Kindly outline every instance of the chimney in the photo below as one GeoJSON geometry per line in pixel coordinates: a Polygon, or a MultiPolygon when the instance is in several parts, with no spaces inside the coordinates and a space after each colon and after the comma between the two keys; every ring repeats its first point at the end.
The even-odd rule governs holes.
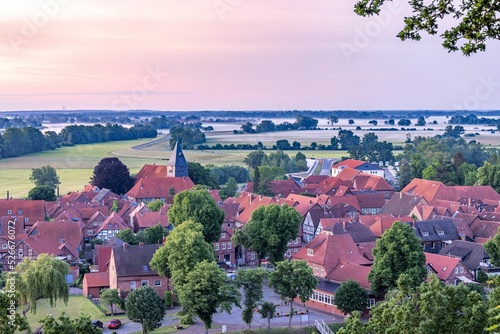
{"type": "Polygon", "coordinates": [[[7,194],[6,198],[8,201],[9,197],[9,192],[7,189],[7,194]]]}
{"type": "Polygon", "coordinates": [[[139,245],[139,247],[143,248],[144,246],[144,242],[140,242],[139,245]]]}
{"type": "Polygon", "coordinates": [[[128,245],[129,244],[125,243],[123,245],[123,250],[127,250],[128,249],[128,245]]]}
{"type": "Polygon", "coordinates": [[[57,190],[57,197],[61,196],[60,195],[60,190],[58,185],[57,190]]]}
{"type": "Polygon", "coordinates": [[[402,199],[403,195],[403,193],[402,192],[398,193],[400,194],[400,199],[402,199]]]}

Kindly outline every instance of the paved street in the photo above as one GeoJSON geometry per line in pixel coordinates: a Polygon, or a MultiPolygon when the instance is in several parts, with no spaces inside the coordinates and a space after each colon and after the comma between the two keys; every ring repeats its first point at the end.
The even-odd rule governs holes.
{"type": "MultiPolygon", "coordinates": [[[[226,313],[215,314],[213,320],[213,326],[209,333],[221,333],[222,324],[226,326],[227,331],[240,330],[248,328],[241,318],[241,309],[234,308],[230,315],[226,313]]],[[[309,316],[304,316],[297,315],[292,318],[292,326],[302,326],[313,325],[315,321],[321,319],[328,323],[337,322],[342,322],[344,319],[325,313],[316,311],[309,309],[309,316]]],[[[282,305],[281,300],[269,287],[264,287],[264,299],[281,305],[277,307],[277,312],[283,313],[288,313],[290,309],[290,305],[282,305]]],[[[167,315],[162,322],[163,326],[173,326],[179,323],[179,317],[175,314],[180,311],[180,307],[167,310],[167,315]]],[[[133,323],[128,320],[122,320],[123,326],[115,332],[122,334],[140,332],[141,328],[140,324],[133,323]]],[[[259,313],[254,313],[254,318],[252,324],[252,329],[267,328],[267,320],[261,318],[259,313]]],[[[198,320],[196,324],[180,332],[181,333],[191,334],[204,332],[204,326],[202,322],[198,320]]],[[[288,325],[289,318],[285,316],[271,319],[271,327],[283,327],[288,325]]],[[[294,303],[294,308],[298,311],[307,309],[300,303],[294,303]]],[[[107,323],[105,323],[104,333],[110,334],[113,330],[106,329],[107,323]]]]}
{"type": "Polygon", "coordinates": [[[320,175],[326,175],[330,176],[331,174],[331,166],[332,166],[334,162],[338,161],[340,159],[334,158],[324,158],[326,159],[322,159],[323,163],[322,168],[319,174],[320,175]]]}

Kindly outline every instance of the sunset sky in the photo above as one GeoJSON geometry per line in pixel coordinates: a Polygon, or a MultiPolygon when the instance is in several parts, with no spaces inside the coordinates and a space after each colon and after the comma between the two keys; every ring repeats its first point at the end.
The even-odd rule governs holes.
{"type": "Polygon", "coordinates": [[[25,110],[97,109],[214,110],[279,110],[302,109],[319,110],[350,109],[500,109],[500,41],[488,42],[487,52],[467,58],[458,53],[449,54],[443,49],[439,38],[425,35],[422,42],[402,42],[395,37],[401,26],[408,4],[402,0],[397,5],[387,9],[383,18],[360,18],[353,11],[354,0],[274,0],[44,0],[36,1],[2,0],[0,6],[0,111],[25,110]]]}

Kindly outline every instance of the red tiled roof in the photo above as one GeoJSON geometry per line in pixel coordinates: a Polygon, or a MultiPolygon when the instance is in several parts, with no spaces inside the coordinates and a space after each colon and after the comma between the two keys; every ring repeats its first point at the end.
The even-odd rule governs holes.
{"type": "Polygon", "coordinates": [[[0,199],[0,216],[22,216],[28,219],[27,225],[31,225],[38,221],[44,221],[46,216],[45,205],[45,201],[41,200],[35,200],[13,199],[0,199]]]}
{"type": "Polygon", "coordinates": [[[460,263],[460,259],[456,257],[450,257],[442,255],[424,252],[426,259],[426,264],[431,266],[434,270],[439,279],[444,281],[448,279],[453,272],[455,267],[460,263]]]}
{"type": "Polygon", "coordinates": [[[394,222],[398,221],[402,222],[413,223],[413,218],[409,217],[399,217],[383,216],[385,217],[380,217],[374,224],[369,227],[372,232],[377,238],[381,238],[383,234],[387,229],[391,228],[394,223],[394,222]]]}
{"type": "MultiPolygon", "coordinates": [[[[261,206],[265,206],[271,204],[276,204],[277,200],[274,198],[264,196],[260,195],[252,195],[248,196],[245,196],[247,200],[247,205],[239,214],[236,218],[237,222],[244,223],[248,222],[251,218],[252,214],[255,210],[261,206]]],[[[241,204],[240,207],[241,209],[241,204]]]]}
{"type": "Polygon", "coordinates": [[[94,273],[86,273],[84,276],[83,280],[86,281],[86,285],[90,288],[95,287],[108,287],[110,286],[109,281],[109,272],[98,272],[94,273]]]}
{"type": "Polygon", "coordinates": [[[353,180],[355,176],[356,176],[362,172],[358,170],[351,168],[347,167],[343,169],[342,170],[337,176],[340,179],[345,181],[349,180],[353,180]]]}
{"type": "Polygon", "coordinates": [[[331,196],[330,199],[330,204],[332,207],[338,204],[347,204],[352,206],[358,211],[362,210],[361,209],[358,199],[356,196],[345,196],[339,197],[331,196]]]}
{"type": "Polygon", "coordinates": [[[340,283],[347,281],[348,279],[359,282],[361,286],[365,289],[370,289],[370,284],[367,279],[368,274],[371,270],[371,266],[363,266],[355,264],[347,263],[339,263],[330,274],[327,275],[326,278],[332,281],[340,283]]]}
{"type": "Polygon", "coordinates": [[[109,217],[104,221],[96,232],[95,235],[99,234],[101,231],[106,230],[123,230],[130,227],[126,225],[124,221],[117,213],[113,211],[109,217]]]}
{"type": "Polygon", "coordinates": [[[329,275],[332,270],[341,262],[362,265],[370,265],[371,262],[360,254],[359,250],[353,241],[351,235],[346,233],[347,234],[338,234],[334,235],[330,234],[320,234],[305,246],[298,251],[293,257],[292,259],[305,260],[311,263],[322,265],[325,269],[326,275],[329,275]],[[313,256],[307,255],[307,249],[313,249],[313,256]]]}
{"type": "Polygon", "coordinates": [[[145,164],[138,173],[137,173],[135,178],[136,182],[142,178],[166,178],[167,176],[167,170],[168,166],[164,165],[146,164],[145,164]]]}
{"type": "Polygon", "coordinates": [[[138,230],[147,228],[155,226],[159,223],[166,228],[169,224],[168,221],[168,217],[165,211],[161,210],[157,212],[141,212],[135,215],[136,224],[138,230]]]}
{"type": "Polygon", "coordinates": [[[195,185],[189,177],[168,177],[166,178],[143,178],[138,181],[130,191],[126,194],[127,196],[135,199],[154,198],[165,198],[170,195],[169,191],[172,186],[174,188],[176,193],[192,188],[195,185]]]}
{"type": "Polygon", "coordinates": [[[306,178],[302,180],[303,184],[310,184],[308,185],[314,184],[318,184],[328,178],[330,176],[324,175],[311,175],[306,178]]]}
{"type": "Polygon", "coordinates": [[[360,208],[381,208],[385,205],[385,201],[384,194],[380,193],[358,193],[354,195],[358,198],[358,200],[360,208]]]}
{"type": "Polygon", "coordinates": [[[213,189],[209,189],[208,191],[210,195],[215,201],[217,203],[221,202],[222,200],[220,195],[219,190],[213,189]]]}
{"type": "Polygon", "coordinates": [[[343,167],[347,167],[352,169],[357,167],[366,163],[365,161],[356,160],[352,159],[347,159],[345,160],[331,166],[332,169],[337,169],[343,167]]]}
{"type": "Polygon", "coordinates": [[[111,258],[112,246],[104,246],[96,244],[95,247],[96,252],[97,250],[97,255],[95,259],[95,264],[98,265],[98,271],[101,272],[106,272],[108,269],[108,264],[111,258]]]}

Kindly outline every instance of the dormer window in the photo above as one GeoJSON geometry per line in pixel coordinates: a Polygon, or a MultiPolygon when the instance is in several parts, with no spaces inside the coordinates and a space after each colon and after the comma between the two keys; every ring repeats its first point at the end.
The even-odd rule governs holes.
{"type": "Polygon", "coordinates": [[[18,215],[21,215],[22,214],[22,210],[20,208],[18,211],[18,215]]]}
{"type": "Polygon", "coordinates": [[[309,256],[313,256],[314,254],[314,253],[313,249],[309,248],[307,248],[307,255],[309,256]]]}
{"type": "Polygon", "coordinates": [[[444,231],[437,231],[438,235],[444,235],[444,231]]]}
{"type": "Polygon", "coordinates": [[[8,213],[9,215],[12,214],[12,210],[8,210],[8,213]]]}
{"type": "Polygon", "coordinates": [[[147,265],[143,265],[143,270],[144,272],[148,272],[148,266],[147,265]]]}
{"type": "Polygon", "coordinates": [[[422,235],[425,236],[429,236],[429,232],[422,232],[422,235]]]}

